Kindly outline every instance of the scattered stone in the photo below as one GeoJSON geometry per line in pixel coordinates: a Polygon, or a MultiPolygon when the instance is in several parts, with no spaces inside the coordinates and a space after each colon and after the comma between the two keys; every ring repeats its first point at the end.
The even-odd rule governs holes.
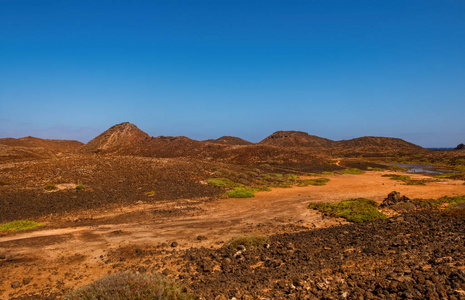
{"type": "Polygon", "coordinates": [[[15,289],[20,287],[21,285],[22,284],[18,281],[14,281],[11,283],[11,287],[15,289]]]}
{"type": "Polygon", "coordinates": [[[175,241],[174,240],[171,244],[171,248],[172,246],[173,248],[178,246],[178,243],[175,241]]]}
{"type": "Polygon", "coordinates": [[[197,240],[202,241],[203,240],[207,240],[208,238],[202,235],[198,235],[197,238],[197,240]]]}
{"type": "Polygon", "coordinates": [[[22,281],[23,285],[28,285],[32,280],[32,278],[28,277],[25,278],[24,277],[22,281]]]}
{"type": "Polygon", "coordinates": [[[448,256],[446,257],[442,257],[435,260],[436,265],[437,264],[440,264],[452,262],[453,258],[452,260],[452,257],[448,256]]]}

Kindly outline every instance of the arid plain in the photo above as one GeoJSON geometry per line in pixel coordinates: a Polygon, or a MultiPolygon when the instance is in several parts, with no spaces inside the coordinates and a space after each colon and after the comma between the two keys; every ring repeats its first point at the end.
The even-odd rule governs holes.
{"type": "Polygon", "coordinates": [[[114,126],[86,144],[74,141],[46,140],[30,137],[19,139],[0,139],[0,225],[21,220],[36,221],[40,226],[26,230],[0,231],[0,299],[61,299],[71,291],[106,275],[127,272],[140,274],[158,273],[184,286],[184,292],[203,299],[465,299],[465,206],[465,150],[432,151],[396,138],[365,137],[342,141],[334,141],[300,132],[280,131],[255,144],[236,137],[223,137],[216,140],[198,141],[183,137],[151,137],[131,123],[122,123],[114,126]],[[372,200],[373,219],[356,220],[327,207],[352,199],[372,200]],[[408,172],[408,165],[428,165],[438,172],[408,172]],[[405,197],[389,199],[388,195],[394,191],[405,197]],[[251,239],[262,242],[248,244],[251,239]]]}

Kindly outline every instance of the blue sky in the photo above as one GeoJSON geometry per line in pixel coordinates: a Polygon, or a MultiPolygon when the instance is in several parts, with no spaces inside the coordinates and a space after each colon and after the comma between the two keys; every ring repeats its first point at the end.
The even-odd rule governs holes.
{"type": "Polygon", "coordinates": [[[75,139],[86,142],[114,124],[130,121],[151,135],[182,135],[197,139],[216,138],[223,135],[232,135],[256,142],[278,130],[298,130],[336,140],[372,135],[398,137],[425,147],[455,146],[465,140],[465,1],[457,0],[349,1],[345,0],[267,1],[236,0],[96,1],[45,1],[0,0],[0,137],[20,137],[30,135],[46,138],[75,139]]]}

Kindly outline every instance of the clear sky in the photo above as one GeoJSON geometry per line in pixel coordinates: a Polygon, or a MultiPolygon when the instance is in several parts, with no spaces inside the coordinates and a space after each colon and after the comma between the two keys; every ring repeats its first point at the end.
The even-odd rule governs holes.
{"type": "Polygon", "coordinates": [[[151,135],[182,135],[197,139],[217,138],[223,135],[234,135],[255,142],[278,130],[298,130],[336,140],[372,135],[398,137],[425,147],[455,146],[465,142],[465,0],[392,0],[388,1],[328,0],[265,0],[155,1],[83,0],[49,1],[0,0],[0,137],[20,137],[30,135],[45,138],[75,139],[86,142],[114,124],[130,121],[151,135]]]}

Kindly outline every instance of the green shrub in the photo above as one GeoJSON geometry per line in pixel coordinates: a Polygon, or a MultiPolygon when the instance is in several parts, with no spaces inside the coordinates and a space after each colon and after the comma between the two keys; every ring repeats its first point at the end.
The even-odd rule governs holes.
{"type": "Polygon", "coordinates": [[[65,296],[64,299],[69,300],[89,300],[93,299],[106,300],[121,300],[126,299],[143,300],[147,299],[162,300],[170,300],[175,299],[179,300],[190,299],[195,299],[195,297],[186,292],[186,289],[163,276],[158,274],[120,273],[115,273],[101,278],[86,286],[79,288],[65,296]]]}
{"type": "Polygon", "coordinates": [[[151,190],[153,191],[151,191],[144,193],[148,196],[154,196],[155,192],[156,191],[151,190]]]}
{"type": "Polygon", "coordinates": [[[386,177],[390,177],[391,180],[406,181],[412,180],[410,176],[401,175],[391,174],[386,174],[381,176],[386,177]]]}
{"type": "Polygon", "coordinates": [[[347,221],[359,223],[372,221],[379,218],[383,219],[387,218],[384,214],[378,211],[378,204],[374,201],[369,199],[361,198],[357,198],[334,203],[313,203],[309,204],[308,208],[317,210],[321,212],[326,213],[332,216],[345,218],[347,221]]]}
{"type": "Polygon", "coordinates": [[[82,190],[83,188],[84,187],[80,184],[76,186],[76,190],[82,190]]]}
{"type": "Polygon", "coordinates": [[[309,185],[320,186],[326,185],[327,182],[331,180],[327,178],[317,178],[315,179],[308,179],[300,181],[298,185],[300,187],[304,187],[309,185]]]}
{"type": "Polygon", "coordinates": [[[465,195],[460,195],[462,196],[451,196],[453,197],[445,196],[440,198],[434,199],[414,199],[410,201],[415,204],[418,207],[438,207],[442,205],[448,203],[446,204],[452,205],[465,202],[465,195]]]}
{"type": "Polygon", "coordinates": [[[226,243],[226,246],[231,249],[236,249],[240,246],[242,245],[248,249],[250,249],[256,247],[260,247],[268,243],[269,243],[269,239],[267,237],[261,236],[238,236],[240,237],[235,237],[230,240],[226,243]]]}
{"type": "Polygon", "coordinates": [[[255,196],[253,192],[249,189],[243,188],[237,188],[235,189],[227,192],[228,197],[233,198],[251,198],[255,196]]]}
{"type": "Polygon", "coordinates": [[[351,168],[353,169],[347,169],[343,170],[343,174],[362,174],[365,172],[361,170],[356,168],[351,168]]]}
{"type": "Polygon", "coordinates": [[[223,188],[231,189],[236,188],[244,187],[244,185],[239,183],[234,182],[231,180],[227,178],[210,178],[212,179],[207,179],[207,183],[211,185],[223,188]]]}
{"type": "Polygon", "coordinates": [[[334,175],[334,172],[325,171],[321,173],[323,174],[321,175],[334,175]]]}
{"type": "Polygon", "coordinates": [[[45,190],[52,191],[50,190],[55,190],[57,187],[56,188],[55,184],[48,184],[45,186],[45,190]]]}
{"type": "Polygon", "coordinates": [[[16,220],[18,221],[14,221],[1,225],[0,226],[0,231],[8,231],[25,230],[32,229],[37,227],[44,226],[44,224],[26,220],[16,220]]]}

